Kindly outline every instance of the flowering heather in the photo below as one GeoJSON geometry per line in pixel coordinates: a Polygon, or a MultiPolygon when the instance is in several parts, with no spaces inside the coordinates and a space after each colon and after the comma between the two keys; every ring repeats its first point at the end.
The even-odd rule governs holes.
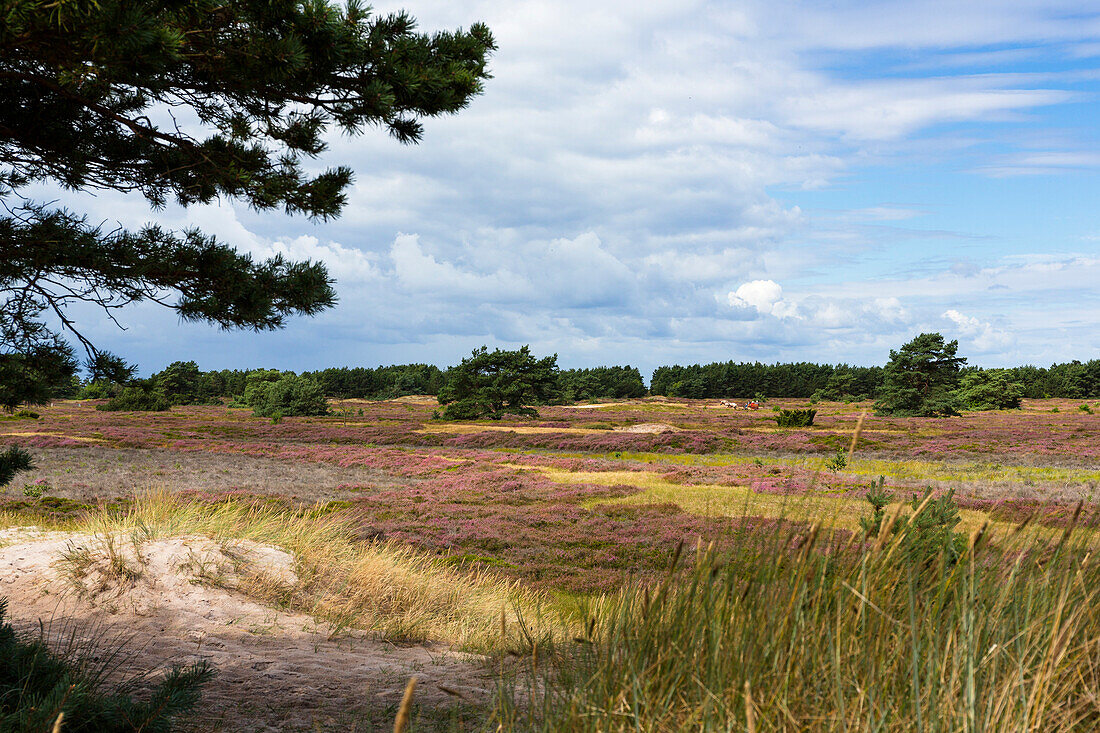
{"type": "MultiPolygon", "coordinates": [[[[242,483],[241,467],[220,482],[217,470],[205,474],[200,487],[169,475],[162,480],[135,463],[114,481],[138,487],[164,484],[202,500],[218,500],[241,493],[276,494],[291,502],[329,501],[329,510],[346,511],[358,521],[362,537],[401,540],[456,564],[487,564],[537,585],[583,591],[613,588],[629,577],[660,573],[678,542],[744,543],[777,520],[757,517],[710,517],[688,514],[673,503],[600,503],[640,493],[646,476],[657,475],[671,490],[740,487],[762,497],[814,494],[862,498],[873,475],[887,474],[889,487],[907,496],[928,483],[939,489],[957,487],[964,507],[1009,522],[1033,515],[1036,522],[1057,526],[1071,520],[1077,496],[1086,496],[1100,479],[1100,417],[1066,407],[1050,413],[1057,401],[1031,402],[1021,411],[971,414],[956,419],[866,418],[852,468],[824,471],[824,458],[848,448],[862,405],[822,404],[813,428],[778,430],[771,410],[741,413],[699,401],[641,400],[589,409],[542,407],[539,421],[508,420],[455,424],[432,420],[433,405],[409,402],[346,403],[335,407],[345,411],[328,417],[286,418],[278,424],[221,406],[177,407],[166,413],[98,412],[90,404],[64,403],[42,410],[42,420],[0,424],[0,444],[18,443],[53,457],[116,453],[120,461],[136,451],[227,461],[264,461],[263,480],[242,483]],[[577,473],[621,472],[623,484],[554,482],[538,468],[577,473]],[[329,467],[330,483],[314,487],[294,477],[308,466],[329,467]],[[380,480],[340,480],[334,471],[363,471],[380,480]],[[627,432],[636,426],[655,427],[662,432],[627,432]],[[995,484],[993,497],[982,486],[995,484]]],[[[57,508],[68,511],[91,502],[90,477],[56,471],[50,474],[51,491],[85,502],[57,508]]],[[[781,407],[805,406],[785,399],[781,407]]]]}

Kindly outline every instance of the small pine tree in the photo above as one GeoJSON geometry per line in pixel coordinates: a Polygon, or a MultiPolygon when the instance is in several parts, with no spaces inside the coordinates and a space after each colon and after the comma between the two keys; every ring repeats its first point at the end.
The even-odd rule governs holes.
{"type": "Polygon", "coordinates": [[[514,351],[496,349],[490,353],[485,345],[448,372],[448,382],[441,391],[438,400],[445,408],[442,413],[443,419],[475,419],[481,417],[497,419],[507,414],[537,417],[538,412],[529,405],[548,403],[558,396],[559,379],[556,355],[537,359],[530,354],[529,345],[514,351]]]}
{"type": "Polygon", "coordinates": [[[959,380],[959,372],[966,359],[957,356],[958,341],[945,342],[940,333],[922,333],[897,351],[891,350],[889,362],[884,370],[884,382],[874,406],[877,415],[887,415],[927,417],[940,417],[958,414],[958,400],[954,392],[959,380]]]}

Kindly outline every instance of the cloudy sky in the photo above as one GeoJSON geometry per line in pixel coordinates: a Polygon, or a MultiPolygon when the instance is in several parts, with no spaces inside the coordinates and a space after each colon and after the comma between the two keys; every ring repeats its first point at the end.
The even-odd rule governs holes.
{"type": "Polygon", "coordinates": [[[375,2],[380,12],[405,7],[429,30],[487,22],[499,42],[486,92],[456,117],[428,121],[424,142],[408,148],[379,133],[334,138],[321,164],[349,163],[358,174],[344,216],[328,224],[251,211],[235,203],[151,213],[140,197],[64,197],[96,218],[134,226],[153,219],[173,227],[195,225],[255,254],[322,259],[338,281],[340,306],[317,318],[296,320],[282,332],[246,336],[179,324],[171,312],[141,307],[124,313],[125,332],[89,313],[89,331],[104,345],[139,362],[146,374],[176,359],[196,359],[203,368],[266,366],[297,369],[419,361],[448,365],[479,345],[531,345],[537,354],[557,352],[562,366],[632,363],[648,374],[657,364],[736,360],[884,363],[890,350],[922,331],[942,331],[977,365],[1001,365],[1097,358],[1100,349],[1100,12],[1077,0],[890,0],[886,2],[517,0],[473,1],[375,2]]]}

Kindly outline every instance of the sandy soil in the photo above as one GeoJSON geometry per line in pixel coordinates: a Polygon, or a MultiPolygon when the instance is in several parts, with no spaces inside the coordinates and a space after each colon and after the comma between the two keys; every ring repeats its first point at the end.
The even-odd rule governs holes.
{"type": "Polygon", "coordinates": [[[129,671],[145,671],[207,659],[219,670],[216,679],[206,688],[201,709],[187,728],[197,731],[383,730],[389,726],[410,676],[419,678],[416,699],[422,715],[445,720],[448,707],[486,703],[493,689],[492,674],[479,658],[432,646],[398,646],[358,632],[337,634],[309,616],[265,607],[233,589],[258,574],[273,582],[294,583],[293,558],[276,548],[241,542],[226,546],[201,537],[150,540],[136,549],[130,538],[113,538],[116,561],[129,568],[128,573],[112,572],[104,537],[45,532],[32,528],[0,530],[0,595],[9,598],[12,624],[29,633],[38,633],[40,618],[65,637],[74,629],[90,638],[83,641],[111,649],[123,639],[129,671]]]}
{"type": "Polygon", "coordinates": [[[657,434],[669,432],[676,432],[682,429],[663,423],[643,423],[625,427],[620,427],[614,428],[614,430],[629,433],[652,434],[657,434]]]}

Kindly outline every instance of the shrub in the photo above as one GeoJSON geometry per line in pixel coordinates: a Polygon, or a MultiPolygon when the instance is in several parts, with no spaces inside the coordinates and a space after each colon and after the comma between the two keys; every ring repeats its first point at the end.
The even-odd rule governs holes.
{"type": "MultiPolygon", "coordinates": [[[[889,529],[891,535],[900,535],[900,546],[912,560],[926,565],[942,555],[948,564],[956,562],[966,545],[966,538],[953,530],[960,520],[957,504],[954,499],[954,488],[934,500],[931,496],[932,489],[928,487],[922,495],[913,497],[909,505],[913,513],[909,515],[898,515],[889,529]]],[[[860,525],[868,537],[877,537],[883,529],[885,509],[889,502],[889,496],[884,489],[884,477],[880,476],[877,482],[873,482],[867,499],[872,508],[872,515],[860,519],[860,525]]]]}
{"type": "Polygon", "coordinates": [[[7,601],[0,598],[0,731],[45,731],[62,729],[67,733],[167,732],[172,730],[174,720],[197,705],[201,686],[212,678],[214,671],[205,661],[189,667],[174,667],[141,703],[125,694],[105,691],[103,676],[112,670],[90,658],[71,658],[52,653],[42,639],[26,640],[20,638],[6,621],[7,601]],[[63,726],[55,725],[63,713],[63,726]]]}
{"type": "Polygon", "coordinates": [[[253,414],[260,417],[281,418],[285,416],[309,416],[324,415],[328,413],[328,406],[320,384],[311,378],[289,374],[284,374],[275,381],[261,381],[250,384],[245,393],[245,402],[253,408],[253,414]]]}
{"type": "Polygon", "coordinates": [[[780,428],[791,428],[812,426],[815,417],[817,412],[815,409],[794,409],[790,410],[784,409],[779,411],[775,417],[777,424],[780,428]]]}
{"type": "Polygon", "coordinates": [[[833,457],[832,457],[825,462],[825,468],[835,473],[845,468],[848,464],[847,455],[843,450],[837,450],[833,457]]]}
{"type": "Polygon", "coordinates": [[[106,399],[110,398],[117,390],[117,386],[104,381],[94,381],[84,386],[77,394],[75,398],[83,400],[106,399]]]}
{"type": "Polygon", "coordinates": [[[116,396],[111,398],[106,404],[98,405],[95,409],[106,411],[166,411],[170,409],[170,403],[160,390],[133,385],[124,388],[116,396]]]}
{"type": "Polygon", "coordinates": [[[14,413],[13,417],[19,419],[40,419],[40,414],[26,409],[22,409],[14,413]]]}
{"type": "Polygon", "coordinates": [[[1010,371],[999,369],[970,372],[962,376],[959,387],[955,394],[962,406],[966,409],[978,411],[1010,409],[1019,409],[1024,391],[1020,384],[1009,381],[1010,371]]]}

